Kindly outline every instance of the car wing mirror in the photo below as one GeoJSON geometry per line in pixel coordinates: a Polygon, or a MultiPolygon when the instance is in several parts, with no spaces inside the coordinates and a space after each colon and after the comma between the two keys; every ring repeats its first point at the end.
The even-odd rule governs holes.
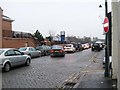
{"type": "Polygon", "coordinates": [[[21,55],[24,55],[23,51],[22,53],[21,51],[21,55]]]}

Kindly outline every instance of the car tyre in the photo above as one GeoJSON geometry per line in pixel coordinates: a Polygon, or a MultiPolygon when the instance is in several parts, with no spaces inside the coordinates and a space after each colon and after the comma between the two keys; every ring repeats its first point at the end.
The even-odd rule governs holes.
{"type": "Polygon", "coordinates": [[[30,56],[31,58],[31,54],[27,54],[30,56]]]}
{"type": "Polygon", "coordinates": [[[42,56],[40,52],[38,56],[39,57],[41,57],[42,56]]]}
{"type": "Polygon", "coordinates": [[[91,49],[91,51],[94,51],[94,49],[91,49]]]}
{"type": "Polygon", "coordinates": [[[6,72],[9,72],[11,68],[11,66],[9,62],[7,62],[4,66],[3,70],[6,72]]]}
{"type": "Polygon", "coordinates": [[[31,62],[30,59],[27,59],[25,65],[28,66],[29,66],[31,62]]]}

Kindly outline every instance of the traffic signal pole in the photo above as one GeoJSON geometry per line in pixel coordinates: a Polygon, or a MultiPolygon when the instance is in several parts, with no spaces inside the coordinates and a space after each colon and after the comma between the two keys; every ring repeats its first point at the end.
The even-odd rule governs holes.
{"type": "MultiPolygon", "coordinates": [[[[106,77],[110,77],[110,73],[109,60],[109,53],[108,46],[108,42],[109,36],[108,38],[108,33],[106,33],[105,36],[105,71],[104,76],[106,77]]],[[[108,8],[107,7],[107,0],[105,0],[105,16],[107,17],[108,8]]]]}

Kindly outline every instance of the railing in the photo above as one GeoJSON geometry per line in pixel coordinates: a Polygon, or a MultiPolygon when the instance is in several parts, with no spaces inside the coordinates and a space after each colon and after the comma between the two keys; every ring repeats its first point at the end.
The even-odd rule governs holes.
{"type": "Polygon", "coordinates": [[[29,33],[16,31],[4,30],[3,31],[3,37],[7,37],[16,38],[33,38],[33,35],[29,33]]]}

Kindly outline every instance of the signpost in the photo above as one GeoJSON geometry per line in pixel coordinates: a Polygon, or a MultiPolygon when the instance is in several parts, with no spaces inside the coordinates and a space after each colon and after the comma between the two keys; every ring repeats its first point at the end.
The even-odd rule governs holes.
{"type": "Polygon", "coordinates": [[[109,61],[109,57],[108,46],[108,39],[110,38],[108,38],[109,24],[109,20],[106,16],[103,23],[103,24],[105,35],[106,33],[106,37],[105,44],[106,44],[105,51],[105,77],[109,77],[110,75],[109,61]]]}
{"type": "Polygon", "coordinates": [[[107,17],[105,17],[103,24],[105,34],[106,33],[109,31],[109,21],[107,17]]]}

